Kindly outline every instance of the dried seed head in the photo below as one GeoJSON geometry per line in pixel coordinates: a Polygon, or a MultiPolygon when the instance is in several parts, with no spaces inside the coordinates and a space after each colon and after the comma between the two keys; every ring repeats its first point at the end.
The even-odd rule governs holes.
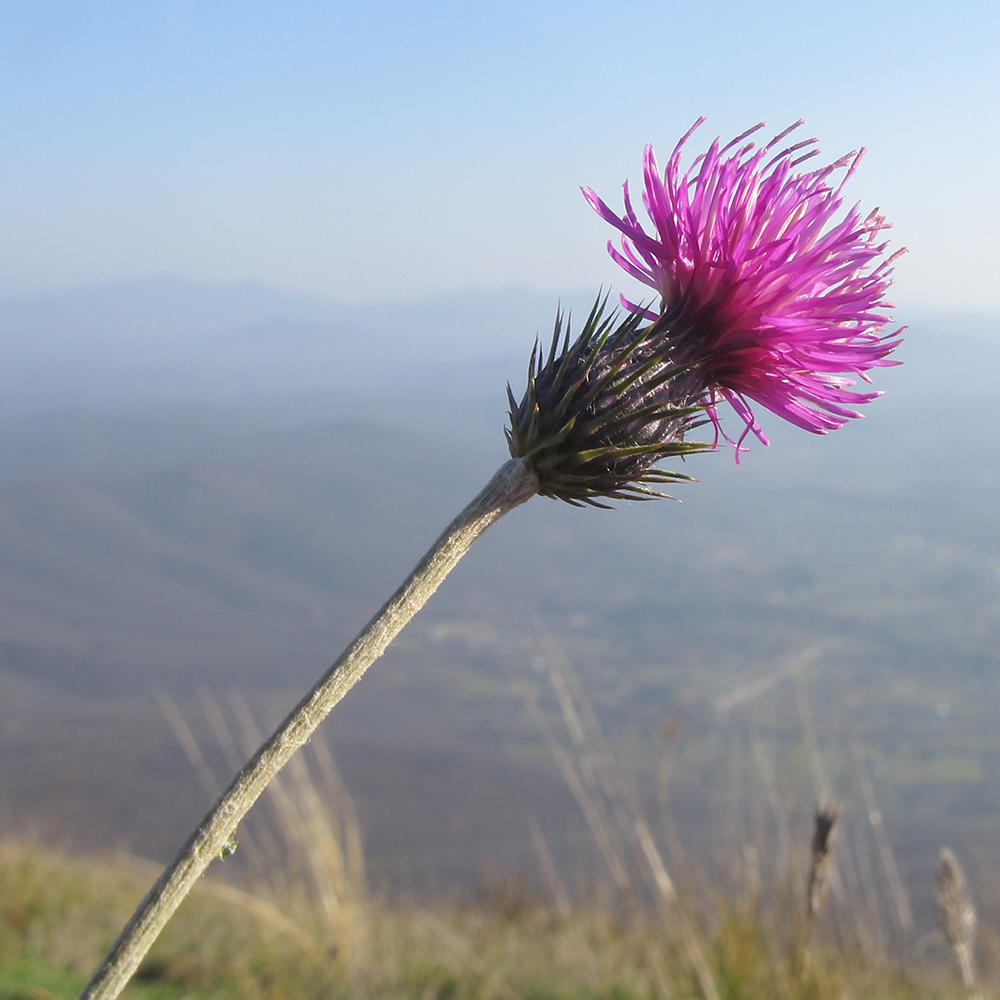
{"type": "Polygon", "coordinates": [[[935,895],[940,925],[958,961],[965,986],[971,992],[975,991],[975,968],[973,955],[978,923],[976,910],[966,878],[957,857],[949,847],[942,847],[935,882],[935,895]]]}
{"type": "Polygon", "coordinates": [[[833,843],[834,830],[839,814],[836,809],[826,806],[819,806],[814,813],[814,828],[811,846],[807,898],[809,916],[813,917],[826,905],[829,885],[829,864],[833,843]]]}

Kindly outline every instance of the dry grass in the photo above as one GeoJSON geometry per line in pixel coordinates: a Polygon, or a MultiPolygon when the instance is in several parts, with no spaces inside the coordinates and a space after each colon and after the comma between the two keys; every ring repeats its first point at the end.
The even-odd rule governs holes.
{"type": "MultiPolygon", "coordinates": [[[[563,918],[531,891],[511,885],[495,885],[474,905],[433,908],[354,903],[359,912],[339,915],[342,929],[356,916],[366,929],[364,954],[332,934],[326,915],[301,892],[289,898],[250,900],[239,892],[209,881],[185,904],[140,971],[132,995],[146,997],[238,997],[251,1000],[334,997],[414,997],[423,1000],[534,1000],[584,998],[691,998],[704,996],[700,976],[691,963],[685,933],[647,908],[598,899],[579,903],[563,918]]],[[[147,880],[128,860],[72,860],[28,843],[4,843],[0,853],[0,998],[72,996],[130,911],[147,880]]],[[[961,985],[945,988],[946,972],[908,973],[849,949],[814,944],[805,967],[784,932],[777,939],[749,901],[717,902],[713,921],[693,925],[719,995],[727,1000],[773,997],[797,1000],[960,997],[961,985]]]]}

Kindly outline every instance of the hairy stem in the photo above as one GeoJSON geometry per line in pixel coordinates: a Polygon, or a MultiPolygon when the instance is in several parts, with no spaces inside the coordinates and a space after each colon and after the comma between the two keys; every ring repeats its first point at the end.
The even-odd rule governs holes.
{"type": "Polygon", "coordinates": [[[507,462],[473,501],[451,523],[396,592],[237,775],[136,910],[109,953],[81,994],[79,1000],[111,1000],[118,996],[177,907],[209,864],[225,850],[239,823],[274,776],[309,738],[326,716],[436,590],[479,535],[504,514],[532,497],[539,487],[536,475],[519,458],[507,462]]]}

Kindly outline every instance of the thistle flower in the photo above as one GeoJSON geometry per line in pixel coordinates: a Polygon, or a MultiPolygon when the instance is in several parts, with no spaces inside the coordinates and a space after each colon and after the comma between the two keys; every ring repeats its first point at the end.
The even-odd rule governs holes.
{"type": "Polygon", "coordinates": [[[620,251],[609,241],[609,254],[628,273],[656,291],[660,302],[655,310],[622,298],[625,308],[652,321],[669,342],[670,362],[687,372],[688,392],[696,390],[719,435],[716,407],[721,398],[729,402],[746,427],[734,445],[738,458],[743,439],[752,431],[764,444],[768,442],[753,413],[753,401],[805,430],[823,434],[860,415],[853,407],[881,393],[849,391],[850,373],[868,381],[867,370],[898,363],[887,357],[900,342],[898,334],[884,335],[890,304],[883,300],[897,255],[883,257],[887,245],[880,236],[890,226],[876,209],[864,218],[856,205],[839,218],[844,187],[865,151],[853,152],[818,170],[802,173],[794,168],[817,153],[815,138],[799,141],[771,154],[801,120],[759,149],[746,138],[764,126],[762,122],[721,147],[718,138],[681,173],[682,150],[694,130],[705,120],[701,118],[677,144],[661,177],[652,146],[645,148],[643,202],[655,232],[647,233],[636,216],[625,181],[623,216],[616,215],[589,187],[582,192],[599,215],[622,233],[620,251]]]}
{"type": "MultiPolygon", "coordinates": [[[[549,351],[531,353],[526,393],[518,403],[510,391],[509,460],[449,525],[403,583],[236,776],[147,895],[81,994],[80,1000],[115,1000],[159,933],[209,863],[230,843],[237,825],[267,785],[431,595],[480,534],[502,516],[539,493],[573,503],[603,506],[598,498],[659,497],[655,486],[690,477],[655,467],[659,460],[714,448],[721,432],[715,405],[726,399],[746,424],[735,453],[750,430],[767,443],[750,409],[753,400],[807,430],[824,433],[859,415],[847,406],[871,399],[876,393],[850,394],[844,372],[865,377],[868,369],[895,363],[886,358],[900,340],[882,334],[892,257],[882,260],[884,219],[875,212],[863,220],[855,207],[837,223],[842,188],[861,156],[854,153],[823,169],[801,175],[793,171],[814,139],[793,145],[764,161],[788,130],[758,152],[745,140],[755,127],[720,150],[717,140],[682,177],[679,165],[684,135],[661,179],[651,147],[645,151],[645,202],[656,232],[649,236],[638,223],[625,186],[625,215],[619,218],[589,188],[583,192],[599,214],[622,232],[621,252],[608,245],[616,262],[660,294],[658,309],[622,300],[626,313],[606,313],[606,300],[598,299],[579,335],[571,344],[569,323],[558,314],[549,351]],[[708,421],[716,426],[714,442],[690,441],[689,432],[708,421]],[[846,166],[846,175],[835,189],[829,178],[846,166]]],[[[816,885],[825,868],[835,814],[818,814],[813,854],[816,885]]]]}

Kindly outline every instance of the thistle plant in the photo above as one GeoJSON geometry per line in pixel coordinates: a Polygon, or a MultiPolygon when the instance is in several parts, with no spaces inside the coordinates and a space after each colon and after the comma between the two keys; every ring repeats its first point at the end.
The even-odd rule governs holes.
{"type": "Polygon", "coordinates": [[[534,347],[521,400],[511,392],[507,437],[511,458],[442,534],[403,584],[238,774],[148,894],[80,998],[116,998],[170,916],[207,866],[226,849],[239,823],[264,788],[425,602],[479,535],[497,519],[537,494],[579,505],[664,496],[659,488],[691,477],[658,464],[730,443],[738,461],[748,434],[768,443],[755,415],[755,403],[806,430],[823,434],[860,415],[855,408],[879,393],[850,391],[852,377],[889,364],[900,333],[885,334],[889,305],[884,300],[896,255],[886,256],[885,219],[875,211],[864,217],[856,206],[842,213],[843,186],[858,166],[863,150],[814,171],[800,172],[797,166],[817,153],[814,139],[784,144],[799,122],[759,149],[749,137],[764,126],[757,125],[722,147],[717,139],[682,173],[682,154],[694,128],[678,142],[661,176],[652,147],[645,150],[643,202],[654,231],[647,233],[635,216],[626,182],[623,214],[619,217],[589,188],[583,194],[601,217],[621,232],[619,248],[609,243],[612,258],[659,297],[644,305],[622,296],[620,309],[599,298],[575,339],[568,319],[558,314],[549,348],[534,347]],[[719,409],[726,402],[743,426],[734,437],[724,430],[719,409]],[[691,439],[698,427],[711,429],[708,440],[691,439]]]}

